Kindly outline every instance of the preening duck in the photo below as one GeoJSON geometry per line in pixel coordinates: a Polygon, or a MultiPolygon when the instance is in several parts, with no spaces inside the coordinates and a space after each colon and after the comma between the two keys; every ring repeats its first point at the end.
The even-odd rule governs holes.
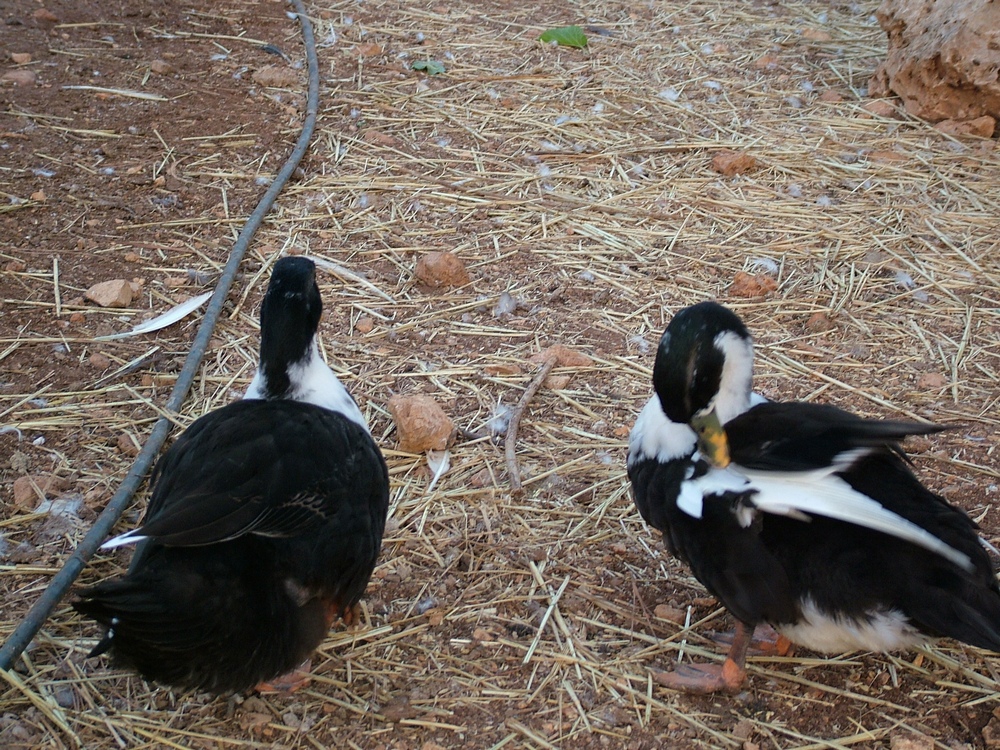
{"type": "Polygon", "coordinates": [[[388,507],[388,470],[356,403],[322,359],[315,339],[322,308],[312,261],[291,256],[276,262],[261,309],[260,366],[243,400],[227,405],[196,420],[159,460],[153,471],[148,509],[141,527],[107,541],[105,548],[134,543],[139,545],[126,575],[83,590],[73,607],[107,628],[91,657],[109,651],[115,662],[168,685],[219,693],[244,690],[295,672],[321,642],[335,618],[349,616],[363,594],[378,558],[388,507]]]}
{"type": "Polygon", "coordinates": [[[863,419],[833,406],[798,402],[770,403],[752,394],[753,355],[751,335],[736,314],[712,301],[682,309],[668,325],[657,350],[653,372],[654,395],[641,411],[629,438],[628,471],[637,508],[647,523],[662,532],[669,551],[688,564],[695,576],[738,621],[731,649],[722,665],[684,666],[657,677],[667,687],[694,692],[738,689],[745,677],[745,660],[755,626],[768,623],[786,640],[812,650],[833,653],[855,650],[889,651],[906,648],[932,637],[948,637],[1000,653],[1000,590],[976,526],[966,514],[926,488],[915,477],[899,444],[906,436],[940,431],[940,427],[912,422],[863,419]]]}

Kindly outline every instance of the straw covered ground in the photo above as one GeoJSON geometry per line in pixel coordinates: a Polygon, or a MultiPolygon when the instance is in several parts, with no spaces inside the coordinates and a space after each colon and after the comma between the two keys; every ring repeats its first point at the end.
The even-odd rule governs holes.
{"type": "MultiPolygon", "coordinates": [[[[314,659],[314,681],[295,695],[218,698],[173,692],[85,657],[98,631],[62,604],[0,687],[0,746],[9,747],[163,748],[462,747],[980,748],[1000,742],[997,660],[949,640],[906,654],[752,659],[746,689],[736,696],[685,697],[654,685],[649,671],[683,660],[721,658],[706,634],[732,622],[636,515],[624,470],[626,434],[649,393],[653,349],[669,317],[685,304],[716,297],[739,311],[757,338],[757,389],[771,397],[832,402],[871,416],[928,418],[955,428],[912,445],[918,475],[981,522],[986,537],[998,542],[996,434],[1000,393],[1000,157],[994,140],[954,140],[892,106],[872,112],[864,89],[886,45],[871,2],[482,1],[474,3],[318,2],[311,3],[322,77],[319,129],[306,159],[253,244],[178,427],[240,395],[254,369],[258,304],[272,263],[284,252],[308,253],[342,270],[321,272],[325,355],[361,404],[390,463],[392,505],[382,558],[368,591],[362,628],[333,631],[314,659]],[[386,402],[394,394],[432,394],[462,431],[450,451],[451,467],[431,491],[426,456],[400,452],[386,402]],[[516,449],[526,493],[512,496],[498,428],[538,371],[528,358],[557,343],[593,358],[588,367],[557,367],[523,414],[516,449]],[[439,249],[453,251],[466,263],[472,282],[457,288],[424,287],[413,276],[417,259],[439,249]],[[538,33],[567,23],[588,27],[584,50],[541,44],[538,33]],[[726,176],[712,162],[725,149],[756,159],[755,169],[726,176]],[[417,61],[441,62],[440,76],[412,70],[417,61]]],[[[55,22],[31,17],[38,4],[17,0],[4,8],[3,49],[33,53],[34,87],[0,88],[0,263],[0,421],[19,430],[0,433],[3,512],[0,521],[0,637],[9,635],[118,486],[162,408],[196,328],[197,315],[159,333],[114,341],[97,341],[213,286],[237,231],[298,137],[306,89],[300,33],[282,3],[224,1],[194,9],[177,2],[49,3],[55,22]],[[109,311],[82,301],[88,285],[113,277],[142,281],[130,307],[109,311]],[[12,492],[20,476],[54,477],[51,512],[12,492]],[[269,64],[288,80],[261,84],[253,74],[269,64]]],[[[128,554],[99,554],[80,579],[85,584],[124,571],[128,554]]],[[[142,493],[120,528],[136,524],[146,498],[142,493]]]]}

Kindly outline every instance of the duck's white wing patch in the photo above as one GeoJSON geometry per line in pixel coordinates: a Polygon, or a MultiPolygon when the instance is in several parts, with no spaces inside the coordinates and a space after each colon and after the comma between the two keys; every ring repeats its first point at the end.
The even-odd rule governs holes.
{"type": "Polygon", "coordinates": [[[103,543],[99,549],[110,549],[122,546],[138,543],[148,538],[141,534],[137,533],[138,530],[133,530],[119,535],[103,543]]]}
{"type": "Polygon", "coordinates": [[[918,525],[889,510],[871,498],[855,490],[846,482],[835,474],[841,467],[836,465],[820,470],[801,472],[769,472],[740,469],[756,492],[750,500],[760,511],[793,517],[804,513],[818,515],[851,523],[890,535],[918,545],[936,553],[969,571],[973,570],[972,562],[967,555],[955,549],[918,525]]]}
{"type": "Polygon", "coordinates": [[[687,425],[671,421],[664,413],[658,397],[654,395],[646,404],[639,415],[629,437],[628,465],[631,466],[635,461],[643,459],[654,459],[662,463],[691,456],[694,452],[697,440],[695,432],[687,425]]]}
{"type": "Polygon", "coordinates": [[[686,480],[682,485],[677,502],[679,508],[695,518],[702,518],[704,497],[728,493],[749,493],[743,505],[737,507],[736,511],[740,526],[747,527],[753,521],[754,510],[808,521],[808,513],[851,523],[908,541],[936,553],[969,571],[974,570],[970,558],[916,524],[889,510],[873,499],[855,490],[845,481],[835,474],[857,459],[858,451],[843,454],[832,466],[817,470],[796,472],[756,471],[732,464],[725,469],[711,469],[699,478],[686,480]]]}

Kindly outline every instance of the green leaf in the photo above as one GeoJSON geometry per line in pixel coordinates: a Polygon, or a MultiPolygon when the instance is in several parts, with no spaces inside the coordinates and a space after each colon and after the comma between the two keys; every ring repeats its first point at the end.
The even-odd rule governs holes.
{"type": "Polygon", "coordinates": [[[419,60],[413,62],[411,66],[413,70],[422,70],[426,71],[428,75],[437,75],[442,74],[446,71],[444,64],[436,60],[419,60]]]}
{"type": "Polygon", "coordinates": [[[582,28],[578,26],[567,26],[547,30],[540,35],[539,40],[546,43],[554,41],[560,45],[578,48],[586,47],[588,43],[587,37],[582,28]]]}

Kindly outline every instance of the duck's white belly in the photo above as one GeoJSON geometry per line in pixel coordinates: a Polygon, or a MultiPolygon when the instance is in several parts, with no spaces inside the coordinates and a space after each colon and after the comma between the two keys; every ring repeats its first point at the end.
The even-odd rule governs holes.
{"type": "Polygon", "coordinates": [[[814,651],[826,653],[839,653],[856,650],[883,652],[904,650],[924,642],[928,639],[908,622],[908,618],[897,610],[881,610],[868,613],[865,617],[857,619],[831,615],[819,609],[811,599],[802,602],[802,619],[796,625],[778,624],[774,626],[777,631],[794,643],[814,651]]]}

